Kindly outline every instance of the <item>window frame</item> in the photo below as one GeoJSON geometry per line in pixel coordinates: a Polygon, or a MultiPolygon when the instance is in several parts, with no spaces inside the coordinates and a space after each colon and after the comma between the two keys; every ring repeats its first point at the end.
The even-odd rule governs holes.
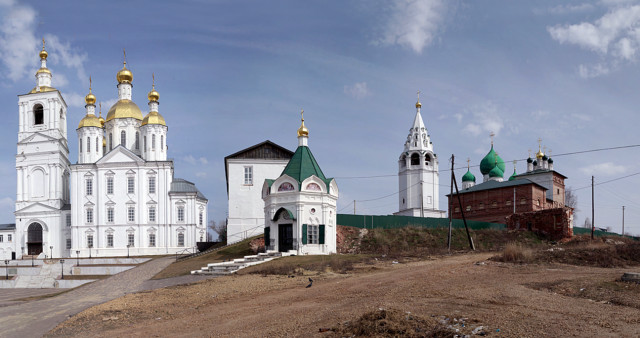
{"type": "Polygon", "coordinates": [[[107,233],[106,240],[106,247],[109,248],[113,248],[114,237],[113,233],[107,233]]]}
{"type": "Polygon", "coordinates": [[[108,208],[107,206],[107,223],[114,223],[115,215],[115,210],[113,207],[109,206],[108,208]]]}
{"type": "Polygon", "coordinates": [[[249,186],[253,185],[253,166],[244,166],[243,175],[243,185],[245,185],[249,186]]]}
{"type": "Polygon", "coordinates": [[[156,194],[156,177],[154,176],[149,176],[148,179],[148,188],[149,194],[156,194]]]}
{"type": "Polygon", "coordinates": [[[135,247],[135,234],[131,232],[130,231],[127,235],[127,245],[130,247],[135,247]]]}
{"type": "Polygon", "coordinates": [[[177,236],[177,246],[180,247],[184,247],[185,245],[185,237],[183,232],[179,232],[177,236]]]}
{"type": "Polygon", "coordinates": [[[87,234],[86,238],[87,240],[87,248],[93,248],[94,246],[93,234],[87,234]]]}
{"type": "Polygon", "coordinates": [[[135,194],[135,177],[131,176],[128,176],[127,179],[127,193],[130,194],[135,194]]]}
{"type": "Polygon", "coordinates": [[[93,189],[92,185],[93,179],[91,178],[86,178],[85,181],[85,192],[86,196],[92,196],[93,194],[93,189]]]}
{"type": "Polygon", "coordinates": [[[107,176],[106,186],[107,194],[110,195],[114,193],[114,177],[112,176],[107,176]]]}
{"type": "Polygon", "coordinates": [[[93,224],[94,217],[93,212],[93,208],[86,208],[85,214],[86,216],[86,224],[93,224]]]}
{"type": "Polygon", "coordinates": [[[135,221],[135,206],[128,206],[127,209],[127,219],[128,223],[134,223],[135,221]]]}
{"type": "Polygon", "coordinates": [[[148,221],[151,222],[155,223],[156,221],[156,207],[154,206],[149,206],[148,211],[148,221]]]}
{"type": "Polygon", "coordinates": [[[156,234],[154,233],[149,233],[148,239],[149,241],[149,247],[156,247],[156,234]]]}
{"type": "Polygon", "coordinates": [[[185,222],[185,209],[184,205],[178,205],[177,208],[177,222],[185,222]]]}

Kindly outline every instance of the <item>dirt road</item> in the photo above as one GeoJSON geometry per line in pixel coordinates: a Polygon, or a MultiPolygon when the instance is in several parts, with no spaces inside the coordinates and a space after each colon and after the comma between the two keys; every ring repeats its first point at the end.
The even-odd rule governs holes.
{"type": "Polygon", "coordinates": [[[307,278],[300,277],[244,275],[218,278],[187,286],[179,286],[126,296],[84,311],[52,331],[51,335],[106,336],[289,336],[327,335],[317,332],[319,328],[333,327],[342,322],[353,320],[362,314],[379,308],[398,309],[422,316],[447,316],[464,317],[486,327],[489,335],[512,337],[567,336],[640,337],[640,309],[633,307],[614,305],[582,298],[569,297],[544,290],[537,290],[530,285],[573,280],[587,288],[603,281],[613,281],[628,269],[608,269],[559,265],[516,265],[486,261],[490,254],[460,255],[433,260],[403,264],[379,263],[374,271],[349,275],[325,274],[314,278],[313,287],[306,288],[307,278]]]}

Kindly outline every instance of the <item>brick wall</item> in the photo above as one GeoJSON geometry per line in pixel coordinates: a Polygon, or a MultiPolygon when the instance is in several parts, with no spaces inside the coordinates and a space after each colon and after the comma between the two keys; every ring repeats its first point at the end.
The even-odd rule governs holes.
{"type": "Polygon", "coordinates": [[[573,236],[573,212],[571,208],[567,207],[558,208],[527,212],[514,214],[506,217],[507,228],[515,230],[527,230],[535,232],[551,240],[559,240],[563,238],[569,238],[573,236]]]}

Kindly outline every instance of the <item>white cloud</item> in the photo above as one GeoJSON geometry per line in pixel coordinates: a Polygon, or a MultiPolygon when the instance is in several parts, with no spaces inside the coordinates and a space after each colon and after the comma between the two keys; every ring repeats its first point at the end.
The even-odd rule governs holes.
{"type": "Polygon", "coordinates": [[[430,45],[433,41],[436,35],[441,31],[445,16],[448,9],[449,2],[442,0],[398,0],[393,3],[391,16],[385,26],[382,38],[377,42],[386,45],[399,45],[411,49],[416,53],[420,54],[424,48],[430,45]]]}
{"type": "Polygon", "coordinates": [[[73,92],[67,92],[63,94],[65,99],[65,101],[68,105],[70,107],[84,107],[86,103],[84,99],[85,95],[83,95],[73,92]]]}
{"type": "Polygon", "coordinates": [[[108,111],[118,100],[119,99],[116,98],[107,100],[101,101],[98,102],[102,104],[103,113],[106,114],[108,111]]]}
{"type": "Polygon", "coordinates": [[[83,81],[89,81],[85,71],[84,65],[88,58],[87,54],[78,51],[67,42],[62,42],[56,35],[46,35],[47,48],[51,55],[51,59],[54,64],[58,62],[67,67],[75,70],[79,80],[83,81]]]}
{"type": "Polygon", "coordinates": [[[618,175],[623,173],[627,171],[627,167],[620,165],[613,164],[612,162],[606,162],[604,163],[594,164],[580,169],[584,174],[588,175],[609,176],[618,175]]]}
{"type": "Polygon", "coordinates": [[[196,177],[203,178],[207,176],[207,173],[205,172],[198,172],[194,175],[196,175],[196,177]]]}
{"type": "Polygon", "coordinates": [[[201,157],[198,159],[201,164],[208,164],[208,160],[204,157],[201,157]]]}
{"type": "Polygon", "coordinates": [[[351,86],[344,85],[344,93],[356,99],[362,99],[370,95],[372,95],[371,94],[370,90],[369,90],[366,82],[358,82],[351,86]]]}
{"type": "Polygon", "coordinates": [[[36,62],[38,40],[34,35],[36,12],[30,7],[17,5],[12,1],[2,1],[0,4],[0,11],[2,14],[2,22],[0,25],[0,59],[7,70],[6,75],[11,81],[16,81],[26,76],[36,62]]]}
{"type": "Polygon", "coordinates": [[[182,158],[183,161],[187,163],[192,165],[196,165],[197,163],[197,161],[195,157],[191,155],[187,155],[182,158]]]}
{"type": "Polygon", "coordinates": [[[462,130],[469,133],[474,136],[478,136],[484,132],[488,135],[491,131],[498,135],[504,126],[504,122],[499,113],[497,106],[491,102],[487,102],[487,103],[471,108],[471,122],[466,125],[462,130]]]}
{"type": "Polygon", "coordinates": [[[453,115],[457,122],[460,123],[462,121],[463,115],[459,113],[457,113],[453,115]]]}
{"type": "Polygon", "coordinates": [[[640,43],[640,5],[631,6],[626,3],[622,6],[614,6],[603,16],[592,22],[583,22],[576,24],[558,25],[546,28],[552,38],[562,44],[570,44],[596,53],[606,61],[594,65],[580,65],[578,69],[579,75],[583,78],[588,78],[606,75],[618,64],[623,61],[629,62],[635,60],[640,43]]]}
{"type": "Polygon", "coordinates": [[[608,66],[601,63],[592,65],[587,65],[581,64],[578,68],[578,73],[581,77],[585,79],[592,78],[608,74],[610,70],[608,66]]]}

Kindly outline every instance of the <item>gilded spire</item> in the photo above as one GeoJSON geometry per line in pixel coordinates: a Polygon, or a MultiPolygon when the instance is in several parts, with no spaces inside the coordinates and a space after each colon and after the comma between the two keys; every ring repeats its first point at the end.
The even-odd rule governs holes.
{"type": "Polygon", "coordinates": [[[155,89],[155,76],[153,72],[152,75],[152,89],[148,94],[149,103],[150,102],[157,102],[159,99],[159,94],[155,89]]]}
{"type": "Polygon", "coordinates": [[[417,107],[415,108],[421,108],[420,98],[420,94],[421,92],[419,89],[417,92],[417,101],[415,106],[417,107]]]}
{"type": "Polygon", "coordinates": [[[96,99],[95,95],[93,94],[92,93],[92,82],[91,75],[89,80],[90,80],[89,92],[90,93],[85,96],[85,101],[87,105],[95,105],[96,99]]]}
{"type": "Polygon", "coordinates": [[[541,159],[544,155],[543,151],[542,153],[541,143],[542,139],[540,138],[538,138],[539,147],[539,151],[536,154],[536,158],[541,159]]]}
{"type": "Polygon", "coordinates": [[[301,125],[297,132],[298,137],[299,137],[303,136],[308,137],[309,132],[307,128],[305,127],[304,122],[304,115],[303,117],[304,110],[301,110],[301,125]]]}
{"type": "Polygon", "coordinates": [[[42,49],[39,54],[39,55],[42,60],[46,60],[48,55],[48,54],[45,49],[45,40],[43,36],[42,41],[42,49]]]}
{"type": "Polygon", "coordinates": [[[131,71],[126,67],[127,62],[126,61],[126,52],[124,48],[123,49],[123,53],[124,57],[123,62],[123,67],[117,74],[117,79],[118,83],[131,83],[133,79],[133,75],[131,71]]]}

